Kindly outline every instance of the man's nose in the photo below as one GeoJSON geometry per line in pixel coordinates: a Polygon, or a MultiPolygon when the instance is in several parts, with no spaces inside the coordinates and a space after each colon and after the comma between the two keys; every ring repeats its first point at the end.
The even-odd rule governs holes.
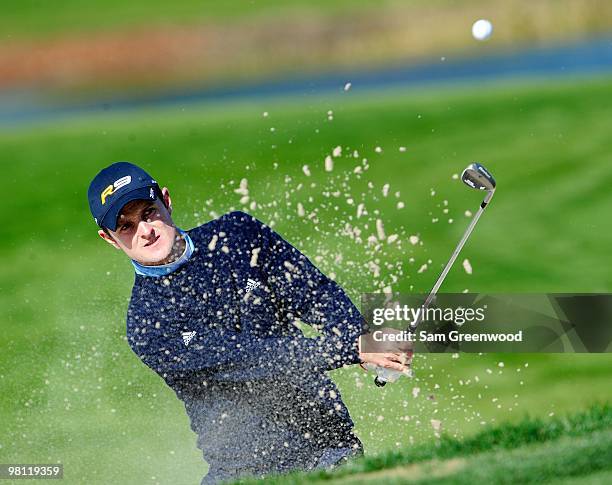
{"type": "Polygon", "coordinates": [[[147,239],[152,237],[155,236],[154,229],[151,223],[150,223],[146,221],[141,221],[139,225],[139,231],[142,237],[147,239]]]}

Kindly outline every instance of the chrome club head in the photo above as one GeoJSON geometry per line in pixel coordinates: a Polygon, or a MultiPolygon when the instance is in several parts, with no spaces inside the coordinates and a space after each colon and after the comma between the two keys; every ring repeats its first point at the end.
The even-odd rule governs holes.
{"type": "Polygon", "coordinates": [[[494,178],[484,166],[478,163],[471,163],[463,172],[461,178],[464,183],[470,187],[479,190],[486,190],[490,192],[496,189],[496,183],[494,178]]]}

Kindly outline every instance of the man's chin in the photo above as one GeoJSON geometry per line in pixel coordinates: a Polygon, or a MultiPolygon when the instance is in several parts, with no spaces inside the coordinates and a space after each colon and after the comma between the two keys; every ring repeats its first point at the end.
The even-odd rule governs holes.
{"type": "Polygon", "coordinates": [[[146,266],[150,266],[163,265],[167,259],[170,253],[170,250],[166,251],[162,251],[157,249],[155,250],[151,250],[150,254],[142,255],[135,261],[141,264],[146,266]]]}

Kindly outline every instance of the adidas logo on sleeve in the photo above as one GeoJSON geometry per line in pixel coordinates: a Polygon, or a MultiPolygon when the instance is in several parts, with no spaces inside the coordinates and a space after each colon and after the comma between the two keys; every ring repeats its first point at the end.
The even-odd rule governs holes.
{"type": "Polygon", "coordinates": [[[182,332],[182,336],[185,346],[188,346],[191,341],[196,334],[196,331],[185,331],[187,332],[182,332]]]}

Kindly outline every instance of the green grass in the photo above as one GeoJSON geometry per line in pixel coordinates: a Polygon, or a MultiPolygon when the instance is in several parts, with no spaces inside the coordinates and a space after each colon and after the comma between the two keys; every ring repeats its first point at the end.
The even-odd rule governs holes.
{"type": "MultiPolygon", "coordinates": [[[[469,22],[481,15],[492,20],[501,39],[511,34],[516,42],[525,42],[525,38],[536,40],[559,39],[559,35],[573,37],[576,33],[587,34],[605,33],[611,27],[610,10],[604,3],[594,0],[584,0],[580,3],[541,1],[539,10],[532,10],[528,19],[524,15],[524,3],[520,0],[493,1],[477,0],[413,0],[406,2],[399,0],[336,0],[332,2],[321,0],[243,0],[228,2],[217,2],[210,0],[182,0],[178,2],[165,2],[161,0],[106,0],[63,0],[59,2],[46,2],[38,0],[5,1],[0,19],[0,31],[4,40],[9,43],[14,40],[45,38],[65,35],[98,34],[108,31],[133,29],[135,34],[158,27],[205,25],[250,25],[264,18],[260,28],[264,30],[275,22],[283,23],[287,18],[304,21],[301,25],[304,30],[310,30],[309,24],[324,19],[336,21],[341,32],[344,28],[341,23],[356,20],[361,23],[368,14],[379,14],[387,9],[406,12],[406,21],[410,22],[408,9],[427,23],[431,23],[431,15],[442,15],[446,25],[467,27],[469,22]],[[470,19],[461,15],[466,12],[472,12],[470,19]]],[[[431,48],[432,39],[410,38],[410,40],[431,48]]],[[[398,43],[396,48],[404,50],[406,46],[398,43]]],[[[438,35],[433,35],[433,45],[437,43],[438,35]]],[[[458,37],[455,42],[463,43],[463,39],[458,37]]]]}
{"type": "MultiPolygon", "coordinates": [[[[370,0],[338,0],[331,2],[320,0],[309,1],[301,0],[244,0],[228,2],[218,2],[210,0],[185,0],[170,3],[159,0],[133,0],[125,1],[115,0],[103,1],[66,0],[53,4],[37,0],[23,0],[3,9],[3,14],[0,20],[0,31],[12,37],[37,37],[61,33],[93,32],[106,30],[149,27],[153,25],[192,25],[196,23],[229,23],[262,16],[279,19],[288,13],[305,12],[312,14],[339,15],[343,13],[378,9],[387,5],[398,4],[397,0],[374,1],[370,0]]],[[[449,4],[448,0],[437,0],[436,3],[449,4]]],[[[416,3],[425,3],[423,0],[416,3]]]]}
{"type": "MultiPolygon", "coordinates": [[[[596,405],[585,411],[574,412],[563,418],[537,419],[527,417],[516,424],[503,424],[489,428],[469,438],[460,440],[444,435],[435,442],[396,452],[358,459],[336,470],[293,474],[268,478],[266,482],[280,485],[297,481],[305,483],[325,482],[330,483],[372,483],[383,481],[387,483],[474,483],[477,479],[495,483],[533,483],[565,477],[612,471],[612,408],[608,405],[596,405]]],[[[245,479],[240,483],[259,483],[262,481],[245,479]]]]}
{"type": "MultiPolygon", "coordinates": [[[[104,165],[120,159],[142,164],[171,190],[177,225],[187,228],[210,219],[209,209],[221,213],[241,206],[233,189],[241,178],[248,178],[251,197],[260,204],[250,212],[266,222],[276,220],[276,230],[312,258],[323,256],[318,266],[335,277],[357,303],[361,292],[372,291],[397,279],[395,291],[427,291],[468,223],[464,210],[474,211],[481,200],[451,177],[472,160],[483,161],[498,178],[499,191],[462,255],[471,261],[475,273],[467,276],[459,264],[446,279],[443,291],[520,292],[608,292],[612,287],[608,187],[612,181],[611,82],[603,79],[417,92],[390,91],[383,95],[360,97],[352,90],[340,97],[257,101],[241,104],[212,104],[67,119],[27,126],[0,134],[0,164],[4,169],[0,248],[4,262],[0,276],[0,386],[0,411],[5,428],[0,440],[3,462],[63,461],[67,483],[195,483],[206,471],[180,401],[132,353],[124,339],[125,312],[134,273],[124,256],[99,240],[87,208],[86,191],[90,178],[104,165]],[[341,223],[356,213],[347,197],[366,203],[370,234],[377,209],[388,233],[401,233],[402,247],[384,247],[378,254],[340,234],[341,223]],[[323,170],[323,159],[339,144],[344,149],[331,174],[323,170]],[[318,207],[319,223],[295,217],[298,200],[308,211],[318,207]],[[370,274],[365,263],[380,258],[381,277],[370,274]],[[370,168],[360,177],[352,172],[365,156],[370,168]],[[424,246],[407,245],[405,236],[419,233],[424,246]],[[430,258],[433,264],[421,275],[415,270],[430,258]],[[323,192],[342,192],[332,205],[323,192]],[[390,183],[389,197],[380,195],[384,183],[390,183]],[[309,164],[313,176],[305,178],[302,165],[309,164]],[[406,203],[404,210],[395,209],[398,199],[406,203]]],[[[517,423],[526,414],[547,417],[612,399],[609,377],[612,355],[421,355],[416,357],[417,378],[377,390],[359,368],[333,373],[369,455],[429,444],[436,440],[429,420],[440,419],[448,435],[461,441],[499,422],[517,423]]]]}

